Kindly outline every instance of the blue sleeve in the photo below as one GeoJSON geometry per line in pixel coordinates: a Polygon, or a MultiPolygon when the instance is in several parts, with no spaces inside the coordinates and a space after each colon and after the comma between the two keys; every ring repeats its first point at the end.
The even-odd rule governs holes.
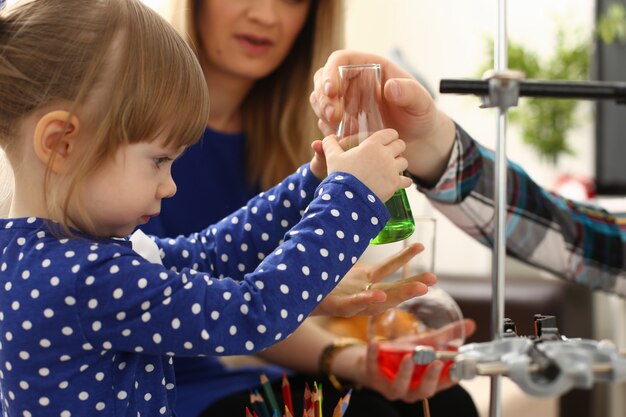
{"type": "MultiPolygon", "coordinates": [[[[301,221],[297,222],[301,208],[313,192],[309,184],[304,184],[308,197],[300,193],[300,188],[290,186],[290,181],[255,199],[249,205],[202,235],[168,241],[164,258],[177,265],[202,263],[210,273],[202,273],[188,267],[168,268],[147,262],[129,248],[117,255],[103,257],[95,272],[88,270],[82,271],[84,279],[78,283],[77,298],[87,306],[96,293],[100,298],[90,303],[96,307],[82,309],[80,314],[86,336],[90,343],[114,349],[158,354],[195,355],[205,354],[218,355],[244,354],[260,350],[282,340],[295,330],[354,264],[372,239],[382,228],[389,216],[385,206],[360,181],[348,174],[336,173],[320,184],[301,221]],[[286,234],[282,233],[283,226],[275,226],[285,219],[293,225],[286,234]],[[240,245],[245,242],[251,250],[242,251],[240,245]],[[247,272],[238,271],[241,263],[247,272]],[[259,259],[258,253],[264,253],[263,260],[259,259]],[[273,214],[268,222],[267,213],[273,214]],[[238,278],[231,279],[229,272],[238,278]]],[[[297,182],[310,180],[305,172],[290,178],[297,182]]]]}
{"type": "Polygon", "coordinates": [[[187,267],[211,273],[220,278],[227,276],[240,278],[244,273],[252,270],[273,250],[283,241],[286,233],[300,221],[305,210],[313,199],[316,189],[320,184],[318,179],[309,171],[308,164],[301,167],[293,174],[276,186],[248,201],[247,205],[213,225],[200,232],[187,237],[181,236],[174,238],[156,239],[156,244],[162,248],[162,260],[165,266],[174,270],[187,267]]]}

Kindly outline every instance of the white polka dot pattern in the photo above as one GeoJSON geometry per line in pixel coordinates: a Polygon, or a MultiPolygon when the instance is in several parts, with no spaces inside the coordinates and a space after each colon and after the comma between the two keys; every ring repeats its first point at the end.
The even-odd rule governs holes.
{"type": "Polygon", "coordinates": [[[319,184],[305,167],[276,187],[249,201],[249,205],[204,231],[188,237],[157,240],[164,265],[149,262],[135,253],[128,240],[79,238],[59,239],[49,229],[55,226],[41,219],[0,219],[0,379],[2,408],[9,416],[138,416],[170,415],[175,393],[171,355],[231,355],[258,351],[290,335],[353,264],[389,217],[385,207],[362,183],[346,173],[331,176],[319,184]]]}

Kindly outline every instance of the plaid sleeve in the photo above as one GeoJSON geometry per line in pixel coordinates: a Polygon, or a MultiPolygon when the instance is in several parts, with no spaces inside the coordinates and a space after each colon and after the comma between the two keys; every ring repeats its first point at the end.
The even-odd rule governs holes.
{"type": "MultiPolygon", "coordinates": [[[[625,218],[597,207],[572,201],[549,192],[537,185],[519,165],[509,162],[507,171],[507,253],[525,262],[549,271],[560,277],[601,290],[626,296],[626,223],[625,218]]],[[[458,125],[457,136],[447,169],[437,184],[430,189],[418,185],[434,206],[460,228],[485,245],[492,246],[495,223],[494,202],[494,153],[478,144],[458,125]]]]}

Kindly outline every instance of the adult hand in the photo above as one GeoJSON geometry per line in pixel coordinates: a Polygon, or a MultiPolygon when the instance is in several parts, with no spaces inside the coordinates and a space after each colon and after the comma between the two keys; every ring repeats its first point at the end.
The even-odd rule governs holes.
{"type": "Polygon", "coordinates": [[[436,276],[429,272],[422,273],[398,280],[387,282],[380,282],[385,278],[392,274],[406,264],[425,249],[421,243],[413,243],[397,253],[374,265],[367,265],[357,264],[351,269],[328,296],[319,304],[312,314],[347,317],[358,315],[370,315],[377,314],[408,299],[425,294],[429,286],[436,283],[436,276]]]}
{"type": "MultiPolygon", "coordinates": [[[[429,364],[418,386],[412,389],[410,385],[414,366],[410,353],[406,355],[401,361],[398,372],[393,380],[382,376],[378,366],[379,343],[370,342],[367,349],[362,374],[359,380],[361,384],[380,393],[389,400],[401,400],[407,402],[414,402],[420,399],[429,398],[439,391],[446,389],[456,384],[448,375],[440,377],[444,364],[441,360],[436,360],[429,364]]],[[[476,323],[470,319],[466,319],[462,322],[456,322],[444,327],[435,333],[440,334],[429,334],[422,338],[417,338],[416,342],[428,345],[432,338],[441,338],[443,333],[458,332],[458,326],[464,326],[466,338],[476,331],[476,323]]]]}
{"type": "Polygon", "coordinates": [[[455,136],[455,127],[453,121],[437,107],[426,89],[397,65],[383,57],[367,53],[343,50],[332,53],[326,63],[314,76],[314,90],[310,96],[311,105],[319,119],[318,124],[324,135],[335,133],[343,113],[339,95],[339,84],[338,67],[342,65],[377,63],[381,64],[381,81],[383,88],[383,97],[381,108],[384,125],[398,131],[400,137],[407,141],[407,149],[404,155],[408,160],[408,171],[427,182],[435,182],[443,172],[447,163],[455,136]]]}

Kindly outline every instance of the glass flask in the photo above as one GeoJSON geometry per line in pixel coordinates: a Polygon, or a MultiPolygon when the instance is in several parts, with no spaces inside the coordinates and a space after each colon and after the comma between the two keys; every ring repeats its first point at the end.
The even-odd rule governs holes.
{"type": "MultiPolygon", "coordinates": [[[[393,380],[397,374],[401,360],[407,355],[411,355],[417,346],[425,346],[432,347],[436,351],[456,352],[465,341],[465,329],[463,325],[463,315],[458,305],[450,295],[438,286],[430,286],[428,293],[422,296],[412,298],[380,314],[370,317],[368,329],[368,339],[379,343],[378,367],[381,372],[386,378],[393,380]]],[[[419,384],[427,366],[415,364],[410,386],[415,389],[419,384]]],[[[440,379],[447,377],[452,361],[446,360],[440,375],[440,379]]]]}
{"type": "MultiPolygon", "coordinates": [[[[381,85],[380,76],[381,68],[379,64],[366,64],[364,65],[348,65],[339,67],[339,94],[342,101],[344,113],[338,128],[337,135],[343,148],[348,149],[359,144],[373,133],[384,128],[379,106],[381,95],[381,85]]],[[[415,227],[411,210],[405,190],[400,188],[385,204],[390,214],[390,219],[378,235],[372,240],[371,244],[381,244],[394,242],[405,239],[413,233],[415,227]]]]}

